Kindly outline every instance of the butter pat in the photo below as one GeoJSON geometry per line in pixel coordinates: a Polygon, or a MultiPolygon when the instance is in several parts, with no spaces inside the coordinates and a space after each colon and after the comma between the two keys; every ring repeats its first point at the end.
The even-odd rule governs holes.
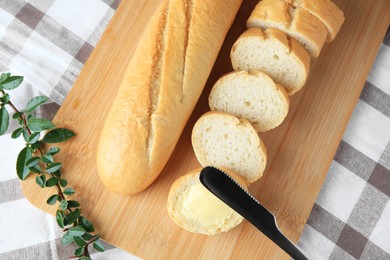
{"type": "MultiPolygon", "coordinates": [[[[218,198],[204,187],[199,180],[199,176],[201,169],[197,169],[183,176],[175,181],[172,186],[168,197],[167,208],[169,214],[176,224],[189,231],[204,234],[211,235],[230,230],[242,222],[243,218],[237,213],[218,198]]],[[[225,169],[222,169],[236,180],[242,187],[247,188],[246,182],[236,174],[229,172],[225,169]]]]}
{"type": "Polygon", "coordinates": [[[224,203],[209,191],[198,181],[198,182],[189,187],[183,195],[183,215],[189,219],[193,219],[198,221],[201,225],[208,226],[212,225],[219,226],[223,226],[226,221],[232,218],[232,214],[236,212],[233,210],[224,203]]]}

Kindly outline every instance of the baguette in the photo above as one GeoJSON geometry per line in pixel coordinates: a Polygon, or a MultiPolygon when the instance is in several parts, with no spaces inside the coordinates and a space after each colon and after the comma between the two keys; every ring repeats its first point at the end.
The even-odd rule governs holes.
{"type": "Polygon", "coordinates": [[[203,89],[228,30],[231,26],[241,4],[242,0],[164,0],[150,21],[126,70],[124,77],[103,128],[97,152],[97,168],[102,182],[112,191],[125,195],[135,194],[145,189],[156,179],[168,160],[193,109],[203,89]]]}

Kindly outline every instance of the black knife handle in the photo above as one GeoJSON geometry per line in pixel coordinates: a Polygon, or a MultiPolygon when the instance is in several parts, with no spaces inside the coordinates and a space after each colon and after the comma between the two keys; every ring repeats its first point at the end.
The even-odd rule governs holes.
{"type": "Polygon", "coordinates": [[[286,238],[280,230],[276,227],[276,229],[266,230],[263,229],[264,223],[260,224],[258,220],[253,220],[255,219],[249,220],[248,218],[248,221],[267,236],[275,243],[294,259],[297,260],[308,260],[308,259],[304,253],[293,243],[287,238],[286,238]]]}
{"type": "Polygon", "coordinates": [[[293,258],[297,260],[306,260],[308,259],[302,251],[293,243],[287,238],[283,234],[279,229],[277,225],[275,216],[267,209],[262,205],[251,195],[245,190],[233,179],[222,171],[213,167],[205,167],[200,174],[200,182],[210,191],[234,210],[246,219],[293,258]]]}
{"type": "MultiPolygon", "coordinates": [[[[299,260],[306,260],[308,259],[302,251],[283,234],[277,226],[275,217],[263,206],[256,200],[252,199],[254,198],[249,199],[249,194],[247,199],[240,201],[240,205],[235,205],[233,208],[253,225],[263,233],[281,248],[294,259],[299,260]]],[[[237,201],[230,200],[231,205],[238,204],[237,201]]],[[[244,195],[245,191],[241,194],[244,195]]],[[[236,193],[237,196],[237,190],[236,193]]]]}

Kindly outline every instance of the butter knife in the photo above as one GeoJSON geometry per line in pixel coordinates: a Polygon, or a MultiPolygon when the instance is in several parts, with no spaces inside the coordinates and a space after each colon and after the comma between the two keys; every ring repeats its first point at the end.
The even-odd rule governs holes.
{"type": "Polygon", "coordinates": [[[250,194],[245,190],[232,178],[221,170],[213,167],[205,167],[201,172],[199,177],[202,184],[211,192],[238,213],[246,219],[270,239],[294,259],[301,260],[309,259],[304,252],[286,237],[283,234],[279,229],[277,225],[275,216],[267,209],[262,205],[250,194]]]}

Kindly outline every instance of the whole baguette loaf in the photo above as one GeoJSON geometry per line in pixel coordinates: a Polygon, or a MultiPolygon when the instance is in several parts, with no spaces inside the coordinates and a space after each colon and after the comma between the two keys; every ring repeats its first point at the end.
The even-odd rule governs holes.
{"type": "Polygon", "coordinates": [[[150,21],[126,70],[124,77],[103,128],[97,152],[97,167],[101,180],[110,190],[125,195],[135,194],[145,189],[156,179],[168,160],[193,109],[204,87],[225,37],[240,7],[242,0],[164,0],[150,21]]]}

